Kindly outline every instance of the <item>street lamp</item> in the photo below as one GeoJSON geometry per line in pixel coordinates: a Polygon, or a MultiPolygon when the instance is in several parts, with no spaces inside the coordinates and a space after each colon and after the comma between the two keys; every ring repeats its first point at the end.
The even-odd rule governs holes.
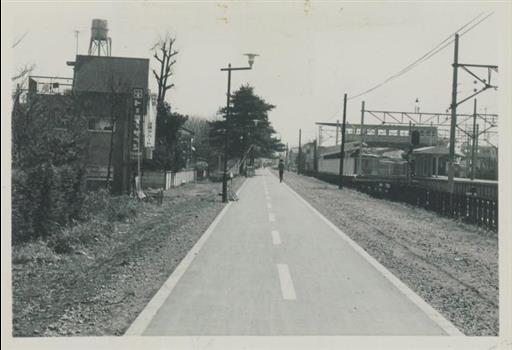
{"type": "Polygon", "coordinates": [[[251,69],[253,65],[255,60],[255,57],[259,56],[258,54],[250,53],[245,53],[247,54],[243,54],[248,57],[249,68],[250,67],[251,69]]]}
{"type": "Polygon", "coordinates": [[[227,123],[229,119],[230,109],[230,100],[231,78],[231,71],[247,70],[251,70],[254,63],[255,57],[259,55],[252,53],[243,54],[248,57],[248,67],[232,67],[230,63],[227,68],[221,68],[221,71],[227,71],[228,73],[227,95],[226,112],[226,125],[224,139],[224,159],[223,170],[222,193],[222,200],[224,203],[228,202],[227,191],[227,169],[228,147],[228,132],[227,123]]]}

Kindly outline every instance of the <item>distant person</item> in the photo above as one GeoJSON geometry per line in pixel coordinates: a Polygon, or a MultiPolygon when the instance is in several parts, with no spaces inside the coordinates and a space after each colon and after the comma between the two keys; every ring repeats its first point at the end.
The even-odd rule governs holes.
{"type": "Polygon", "coordinates": [[[281,158],[279,161],[278,167],[279,175],[280,182],[284,181],[283,180],[284,169],[285,167],[284,162],[281,158]]]}

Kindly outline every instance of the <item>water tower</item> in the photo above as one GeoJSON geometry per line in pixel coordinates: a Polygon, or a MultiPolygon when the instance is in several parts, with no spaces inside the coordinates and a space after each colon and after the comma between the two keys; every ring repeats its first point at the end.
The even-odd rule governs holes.
{"type": "Polygon", "coordinates": [[[107,20],[97,19],[93,19],[92,22],[91,32],[91,36],[88,54],[90,55],[105,56],[111,56],[111,48],[112,42],[110,37],[108,37],[108,25],[107,20]]]}

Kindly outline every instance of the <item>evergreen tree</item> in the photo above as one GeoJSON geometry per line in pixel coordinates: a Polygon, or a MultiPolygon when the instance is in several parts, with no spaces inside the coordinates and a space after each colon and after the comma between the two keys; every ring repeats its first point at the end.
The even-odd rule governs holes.
{"type": "Polygon", "coordinates": [[[276,107],[266,101],[254,93],[254,88],[246,84],[233,93],[231,99],[231,107],[229,112],[229,116],[226,116],[226,107],[222,108],[219,112],[223,117],[223,119],[211,122],[211,128],[210,135],[212,144],[222,153],[224,149],[225,132],[227,131],[228,142],[227,151],[229,158],[242,158],[244,154],[248,151],[251,145],[253,145],[252,158],[259,157],[273,157],[274,153],[284,150],[284,146],[275,136],[275,131],[270,122],[267,114],[276,107]]]}

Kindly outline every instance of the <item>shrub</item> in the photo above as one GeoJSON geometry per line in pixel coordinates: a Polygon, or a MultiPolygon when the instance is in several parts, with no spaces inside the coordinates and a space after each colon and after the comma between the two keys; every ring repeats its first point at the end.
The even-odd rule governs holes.
{"type": "Polygon", "coordinates": [[[15,98],[12,119],[12,240],[14,244],[34,238],[49,236],[56,228],[66,225],[79,216],[84,197],[85,185],[85,165],[87,138],[86,119],[81,112],[79,101],[71,96],[49,95],[34,95],[23,104],[15,98]]]}
{"type": "Polygon", "coordinates": [[[48,246],[52,248],[57,254],[68,254],[73,252],[76,245],[78,241],[77,237],[71,234],[69,230],[61,230],[55,234],[50,237],[48,241],[48,246]]]}
{"type": "Polygon", "coordinates": [[[12,178],[12,242],[17,243],[39,237],[47,237],[57,226],[64,226],[79,216],[84,197],[85,174],[81,167],[70,165],[64,165],[57,167],[50,164],[40,164],[36,166],[24,169],[13,169],[12,178]]]}

